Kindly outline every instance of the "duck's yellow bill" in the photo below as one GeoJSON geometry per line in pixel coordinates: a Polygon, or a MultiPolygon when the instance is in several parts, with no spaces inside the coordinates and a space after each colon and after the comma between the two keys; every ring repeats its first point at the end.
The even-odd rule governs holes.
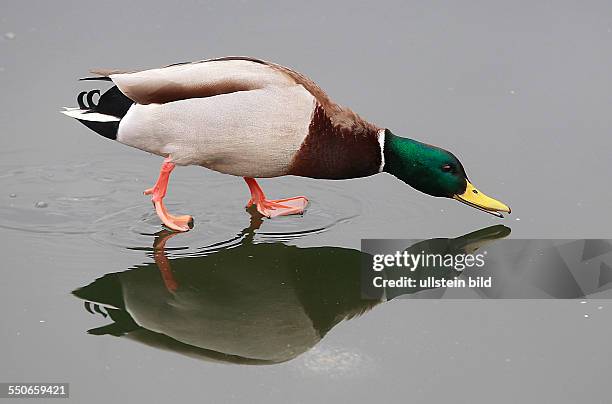
{"type": "Polygon", "coordinates": [[[467,186],[465,192],[461,194],[454,195],[454,199],[473,207],[484,211],[499,217],[504,217],[500,212],[505,212],[510,213],[511,209],[503,203],[486,195],[479,191],[467,180],[467,186]]]}

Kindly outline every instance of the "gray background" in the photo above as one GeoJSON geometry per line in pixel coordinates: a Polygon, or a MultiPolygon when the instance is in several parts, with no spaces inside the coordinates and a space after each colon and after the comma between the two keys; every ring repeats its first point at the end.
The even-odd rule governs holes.
{"type": "MultiPolygon", "coordinates": [[[[605,1],[554,1],[306,2],[16,1],[3,1],[0,17],[0,248],[2,253],[0,381],[70,381],[73,402],[189,402],[278,402],[389,401],[477,403],[552,402],[610,402],[610,304],[604,301],[459,302],[395,301],[379,306],[362,317],[339,324],[312,351],[281,365],[255,367],[208,363],[157,350],[120,338],[87,336],[84,331],[105,321],[89,315],[69,292],[108,272],[118,272],[150,260],[144,252],[125,248],[151,246],[152,238],[142,234],[160,229],[141,191],[154,181],[161,160],[101,138],[57,112],[61,106],[74,106],[76,92],[88,88],[75,80],[94,67],[142,68],[225,55],[250,55],[290,66],[314,78],[335,100],[396,133],[445,147],[459,156],[476,187],[512,206],[513,214],[502,222],[512,228],[512,237],[572,238],[591,237],[610,238],[612,114],[612,3],[605,1]],[[33,207],[42,200],[47,208],[33,207]]],[[[327,245],[358,248],[360,238],[405,238],[454,237],[500,221],[459,204],[422,195],[386,175],[337,183],[290,178],[262,181],[272,197],[304,193],[313,199],[306,216],[265,222],[261,231],[281,233],[324,228],[288,242],[303,247],[327,245]]],[[[240,180],[196,168],[177,169],[169,196],[174,210],[195,214],[197,228],[168,242],[191,250],[230,237],[248,225],[249,217],[242,207],[248,194],[240,180]]]]}

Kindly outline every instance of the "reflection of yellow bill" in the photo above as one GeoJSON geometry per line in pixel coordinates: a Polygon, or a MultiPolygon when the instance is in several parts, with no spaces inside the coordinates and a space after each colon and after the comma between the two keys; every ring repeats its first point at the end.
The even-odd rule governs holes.
{"type": "Polygon", "coordinates": [[[472,232],[455,239],[458,244],[466,253],[471,254],[485,246],[499,239],[502,239],[506,237],[511,233],[511,229],[502,225],[495,225],[472,232]]]}
{"type": "Polygon", "coordinates": [[[510,213],[511,209],[503,203],[486,195],[479,191],[467,180],[467,186],[464,193],[452,196],[453,198],[463,203],[499,217],[504,217],[500,212],[505,212],[510,213]]]}

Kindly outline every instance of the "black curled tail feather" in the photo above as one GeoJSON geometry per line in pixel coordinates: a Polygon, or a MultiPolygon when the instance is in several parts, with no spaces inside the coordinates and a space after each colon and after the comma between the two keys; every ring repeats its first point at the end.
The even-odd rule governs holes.
{"type": "Polygon", "coordinates": [[[96,112],[97,105],[94,103],[93,98],[96,94],[100,96],[100,90],[96,89],[88,92],[86,91],[81,92],[77,97],[77,101],[80,109],[88,109],[92,111],[96,112]],[[84,101],[86,96],[86,102],[84,101]]]}

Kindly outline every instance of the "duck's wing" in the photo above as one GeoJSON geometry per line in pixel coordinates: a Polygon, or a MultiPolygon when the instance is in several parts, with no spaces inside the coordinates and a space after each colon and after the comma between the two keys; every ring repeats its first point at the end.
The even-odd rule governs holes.
{"type": "Polygon", "coordinates": [[[268,87],[290,86],[296,84],[295,77],[289,74],[279,66],[256,59],[244,57],[227,57],[196,62],[176,64],[160,68],[140,71],[128,72],[113,70],[92,70],[93,73],[109,77],[125,95],[139,104],[164,103],[185,99],[207,97],[241,91],[260,89],[268,87]]]}

